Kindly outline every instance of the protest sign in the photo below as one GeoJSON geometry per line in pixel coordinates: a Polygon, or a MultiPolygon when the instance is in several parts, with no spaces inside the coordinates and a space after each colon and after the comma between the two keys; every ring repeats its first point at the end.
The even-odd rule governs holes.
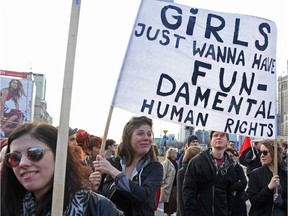
{"type": "Polygon", "coordinates": [[[142,1],[133,29],[113,99],[112,107],[117,107],[135,113],[188,126],[193,126],[247,136],[273,138],[277,135],[276,124],[276,40],[277,32],[275,23],[267,19],[246,15],[218,12],[161,1],[142,1]]]}

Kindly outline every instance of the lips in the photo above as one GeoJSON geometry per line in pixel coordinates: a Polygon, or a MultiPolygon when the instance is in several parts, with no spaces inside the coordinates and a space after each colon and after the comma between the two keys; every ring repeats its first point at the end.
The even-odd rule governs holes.
{"type": "Polygon", "coordinates": [[[36,174],[38,172],[32,171],[34,172],[26,172],[21,174],[21,178],[22,177],[25,179],[30,178],[36,174]]]}

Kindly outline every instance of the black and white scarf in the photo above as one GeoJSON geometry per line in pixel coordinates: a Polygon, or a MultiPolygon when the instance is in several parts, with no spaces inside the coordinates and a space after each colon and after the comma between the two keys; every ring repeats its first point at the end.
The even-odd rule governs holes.
{"type": "MultiPolygon", "coordinates": [[[[85,212],[88,205],[88,203],[90,196],[90,192],[86,190],[82,190],[75,193],[71,201],[67,207],[65,209],[63,216],[77,215],[78,216],[84,215],[85,212]]],[[[37,214],[36,210],[37,202],[35,198],[32,194],[31,192],[27,192],[24,197],[23,200],[23,205],[22,214],[20,215],[29,216],[36,216],[37,214]]],[[[51,216],[51,211],[50,211],[44,216],[51,216]]]]}

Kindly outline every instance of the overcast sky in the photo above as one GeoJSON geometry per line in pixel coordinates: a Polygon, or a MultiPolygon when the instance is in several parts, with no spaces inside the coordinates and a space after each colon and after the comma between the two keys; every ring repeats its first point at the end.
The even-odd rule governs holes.
{"type": "MultiPolygon", "coordinates": [[[[80,128],[99,136],[103,135],[107,117],[116,84],[136,15],[140,4],[141,0],[101,1],[83,0],[81,5],[74,75],[72,102],[70,117],[70,126],[80,128]]],[[[67,43],[72,1],[56,0],[45,1],[33,0],[2,0],[0,4],[0,25],[1,29],[0,40],[0,69],[24,72],[29,72],[45,74],[47,81],[46,98],[49,113],[54,119],[53,125],[57,126],[59,122],[63,80],[65,65],[67,43]]],[[[280,0],[271,2],[267,0],[179,0],[174,2],[184,5],[217,11],[250,15],[266,18],[275,22],[278,30],[277,53],[277,75],[287,73],[288,46],[287,42],[288,34],[287,25],[288,15],[287,11],[288,5],[287,1],[280,0]]],[[[124,124],[133,114],[115,108],[113,114],[108,137],[114,139],[119,142],[124,124]]],[[[164,129],[168,129],[168,133],[178,133],[178,125],[155,121],[155,134],[158,138],[164,129]]]]}

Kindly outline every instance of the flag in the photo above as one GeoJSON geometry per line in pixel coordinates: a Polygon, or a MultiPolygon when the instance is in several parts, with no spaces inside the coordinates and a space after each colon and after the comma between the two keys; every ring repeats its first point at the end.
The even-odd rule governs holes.
{"type": "Polygon", "coordinates": [[[244,125],[247,121],[251,125],[268,125],[263,128],[258,127],[254,135],[263,137],[269,134],[269,139],[277,136],[268,127],[276,128],[277,117],[276,108],[276,74],[273,64],[276,59],[276,46],[277,33],[275,23],[259,17],[213,11],[162,1],[142,1],[132,32],[119,77],[112,102],[112,107],[123,109],[129,112],[183,125],[204,128],[217,131],[226,131],[235,128],[234,133],[244,136],[250,136],[249,130],[241,130],[237,125],[244,125]],[[268,113],[264,116],[257,114],[257,110],[266,108],[268,113]],[[257,100],[251,110],[248,101],[257,100]],[[266,33],[266,28],[271,30],[270,34],[266,33]],[[241,106],[236,102],[241,100],[241,106]],[[260,59],[264,55],[267,59],[260,59]],[[263,77],[263,70],[267,71],[263,77]],[[261,101],[265,97],[265,104],[261,101]],[[267,40],[262,41],[263,37],[267,40]]]}
{"type": "Polygon", "coordinates": [[[244,160],[245,160],[245,158],[246,154],[250,151],[251,147],[251,138],[248,136],[246,136],[243,142],[239,152],[239,160],[240,164],[244,165],[242,166],[247,166],[247,165],[244,160]]]}

